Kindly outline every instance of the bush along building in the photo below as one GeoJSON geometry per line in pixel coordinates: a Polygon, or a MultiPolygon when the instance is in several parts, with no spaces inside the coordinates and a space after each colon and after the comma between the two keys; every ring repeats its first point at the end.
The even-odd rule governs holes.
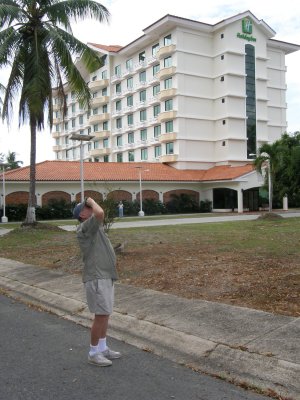
{"type": "MultiPolygon", "coordinates": [[[[278,140],[287,129],[286,110],[286,75],[285,56],[299,50],[300,45],[274,40],[275,31],[262,20],[258,20],[249,10],[212,25],[171,15],[167,15],[146,28],[143,35],[124,47],[99,44],[92,42],[88,45],[96,50],[103,61],[103,67],[91,74],[86,73],[79,58],[76,65],[89,86],[92,96],[91,109],[82,109],[66,83],[67,114],[63,116],[58,91],[54,88],[54,124],[53,131],[55,159],[62,165],[70,161],[75,166],[81,158],[94,164],[93,171],[100,169],[109,170],[113,190],[127,191],[133,200],[138,196],[138,188],[130,186],[126,177],[120,181],[117,175],[122,170],[130,175],[136,165],[143,165],[143,169],[157,172],[154,165],[166,166],[171,179],[160,180],[161,176],[154,176],[148,181],[146,172],[142,178],[148,190],[160,200],[170,191],[190,190],[196,193],[196,201],[211,201],[214,210],[256,210],[260,207],[259,189],[263,184],[263,178],[253,170],[252,162],[260,145],[278,140]],[[184,178],[184,183],[172,179],[175,170],[184,178]],[[81,137],[86,140],[75,140],[81,137]]],[[[73,200],[79,191],[72,187],[68,192],[73,200]]],[[[102,195],[107,191],[103,188],[98,191],[102,195]]],[[[128,200],[118,195],[116,200],[128,200]]],[[[137,169],[134,176],[138,183],[137,169]]],[[[59,167],[68,171],[69,167],[59,167]]],[[[93,181],[97,181],[96,172],[93,181]]]]}

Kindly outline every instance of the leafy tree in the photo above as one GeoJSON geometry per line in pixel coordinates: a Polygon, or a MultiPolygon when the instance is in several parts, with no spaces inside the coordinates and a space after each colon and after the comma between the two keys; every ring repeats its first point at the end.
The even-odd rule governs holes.
{"type": "Polygon", "coordinates": [[[45,113],[48,112],[48,120],[51,130],[53,119],[52,94],[52,87],[56,87],[61,99],[63,116],[66,110],[63,82],[67,80],[70,87],[82,107],[89,106],[91,96],[87,84],[82,77],[74,62],[73,57],[80,57],[88,72],[92,72],[101,66],[101,62],[96,52],[75,38],[72,33],[70,21],[72,17],[75,21],[89,16],[101,22],[109,19],[109,12],[104,6],[95,1],[87,0],[39,0],[2,0],[0,4],[0,68],[10,67],[10,73],[3,102],[2,118],[7,120],[9,125],[16,95],[19,95],[19,125],[29,122],[31,137],[30,164],[30,177],[29,200],[25,224],[34,224],[36,200],[35,194],[36,132],[44,128],[45,113]]]}
{"type": "Polygon", "coordinates": [[[1,95],[2,97],[2,93],[5,93],[5,88],[0,82],[0,116],[2,115],[2,111],[3,101],[1,95]]]}
{"type": "MultiPolygon", "coordinates": [[[[271,190],[271,210],[274,203],[279,208],[282,204],[282,199],[286,193],[289,199],[289,203],[293,206],[300,206],[300,132],[296,132],[292,135],[285,133],[280,139],[271,144],[265,144],[261,146],[254,164],[260,173],[265,164],[268,172],[268,159],[270,159],[271,167],[271,181],[272,185],[271,190]]],[[[267,178],[268,174],[266,174],[266,184],[267,182],[267,178]]]]}

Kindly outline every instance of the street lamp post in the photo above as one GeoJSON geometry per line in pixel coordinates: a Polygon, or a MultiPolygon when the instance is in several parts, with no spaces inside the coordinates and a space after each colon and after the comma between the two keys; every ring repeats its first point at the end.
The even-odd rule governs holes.
{"type": "MultiPolygon", "coordinates": [[[[144,217],[143,216],[145,215],[143,210],[142,207],[142,200],[143,202],[142,197],[142,167],[140,166],[134,168],[137,168],[139,171],[139,181],[140,197],[140,211],[138,212],[138,216],[144,217]]],[[[145,171],[149,171],[148,168],[147,170],[143,170],[145,171]]]]}
{"type": "Polygon", "coordinates": [[[75,134],[75,133],[71,135],[70,139],[73,140],[79,140],[80,142],[80,172],[81,192],[81,202],[85,201],[84,200],[84,177],[83,158],[83,146],[82,142],[85,141],[89,141],[95,137],[91,135],[75,134]]]}
{"type": "Polygon", "coordinates": [[[2,203],[3,207],[3,216],[1,217],[1,221],[2,223],[6,223],[8,222],[8,218],[6,216],[6,203],[5,196],[6,198],[5,183],[5,168],[6,164],[2,163],[0,163],[0,164],[2,167],[2,174],[3,192],[3,199],[2,203]]]}

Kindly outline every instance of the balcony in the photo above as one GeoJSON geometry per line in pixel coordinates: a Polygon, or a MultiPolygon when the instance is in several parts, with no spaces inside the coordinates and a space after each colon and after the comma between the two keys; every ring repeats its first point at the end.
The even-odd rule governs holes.
{"type": "Polygon", "coordinates": [[[60,132],[52,132],[52,138],[58,138],[62,135],[61,134],[60,132]]]}
{"type": "Polygon", "coordinates": [[[148,85],[151,86],[153,86],[159,83],[159,79],[158,74],[157,74],[153,76],[153,78],[148,81],[148,85]]]}
{"type": "Polygon", "coordinates": [[[96,131],[92,133],[92,136],[94,136],[94,140],[106,138],[110,137],[110,131],[96,131]]]}
{"type": "Polygon", "coordinates": [[[138,110],[146,108],[147,104],[147,101],[141,101],[137,103],[136,104],[136,109],[138,110]]]}
{"type": "Polygon", "coordinates": [[[115,74],[117,75],[113,75],[111,78],[111,83],[115,83],[120,82],[122,78],[120,74],[115,74]]]}
{"type": "Polygon", "coordinates": [[[56,146],[52,146],[52,150],[56,152],[61,150],[61,146],[59,145],[54,145],[56,146]]]}
{"type": "Polygon", "coordinates": [[[112,118],[116,118],[120,117],[124,115],[124,110],[122,109],[120,110],[116,110],[113,112],[112,113],[112,118]]]}
{"type": "Polygon", "coordinates": [[[151,56],[153,57],[148,57],[147,60],[147,64],[150,66],[155,64],[158,63],[158,59],[157,56],[151,56]]]}
{"type": "Polygon", "coordinates": [[[164,46],[159,49],[157,53],[157,58],[161,60],[162,59],[174,53],[176,49],[176,47],[173,43],[172,45],[164,46]]]}
{"type": "Polygon", "coordinates": [[[147,64],[147,62],[145,61],[140,61],[140,62],[135,64],[134,67],[135,72],[141,71],[142,70],[146,68],[147,64]]]}
{"type": "Polygon", "coordinates": [[[107,104],[109,101],[109,96],[99,96],[101,97],[96,97],[91,100],[91,106],[94,108],[98,107],[104,104],[107,104]]]}
{"type": "Polygon", "coordinates": [[[176,67],[172,66],[173,67],[164,68],[160,70],[157,74],[159,79],[162,80],[163,80],[175,74],[176,72],[176,67]]]}
{"type": "Polygon", "coordinates": [[[159,100],[158,96],[154,96],[150,98],[149,97],[148,104],[149,105],[154,105],[160,103],[160,98],[159,100]]]}
{"type": "Polygon", "coordinates": [[[103,122],[110,119],[110,114],[108,113],[104,113],[102,114],[91,115],[88,120],[89,124],[94,124],[103,122]]]}
{"type": "Polygon", "coordinates": [[[138,83],[137,83],[135,87],[135,90],[141,90],[145,89],[148,85],[147,82],[143,81],[138,83]]]}
{"type": "Polygon", "coordinates": [[[160,157],[160,162],[165,163],[169,163],[176,162],[178,158],[178,155],[176,154],[166,154],[168,155],[164,155],[160,157]]]}
{"type": "Polygon", "coordinates": [[[133,106],[129,106],[127,107],[123,110],[124,114],[129,114],[133,112],[134,111],[134,107],[133,106]]]}
{"type": "Polygon", "coordinates": [[[112,96],[112,100],[115,100],[123,98],[125,95],[123,92],[118,92],[113,95],[112,96]]]}
{"type": "Polygon", "coordinates": [[[93,92],[97,91],[98,90],[102,89],[108,86],[109,84],[109,80],[107,79],[104,79],[100,80],[90,81],[88,85],[89,89],[93,92]]]}
{"type": "Polygon", "coordinates": [[[159,138],[158,138],[160,143],[163,143],[175,141],[177,138],[177,133],[175,132],[169,132],[171,133],[166,133],[159,136],[159,138]]]}
{"type": "Polygon", "coordinates": [[[177,111],[172,110],[174,111],[166,111],[159,114],[157,118],[159,124],[160,123],[166,121],[171,120],[175,118],[176,118],[177,112],[177,111]]]}
{"type": "Polygon", "coordinates": [[[62,105],[60,104],[53,104],[53,111],[60,111],[62,109],[62,105]]]}
{"type": "Polygon", "coordinates": [[[126,69],[124,73],[122,75],[123,78],[126,78],[132,75],[133,73],[133,68],[129,68],[131,69],[126,69]]]}
{"type": "Polygon", "coordinates": [[[59,118],[54,118],[53,121],[54,126],[56,124],[62,123],[61,122],[63,121],[59,118]]]}
{"type": "Polygon", "coordinates": [[[94,157],[100,156],[107,155],[111,153],[111,149],[109,148],[100,148],[96,149],[92,149],[90,152],[90,155],[94,157]]]}
{"type": "Polygon", "coordinates": [[[165,89],[159,92],[158,97],[160,101],[163,101],[169,98],[171,98],[175,96],[176,94],[176,90],[175,88],[171,88],[169,89],[165,89]]]}

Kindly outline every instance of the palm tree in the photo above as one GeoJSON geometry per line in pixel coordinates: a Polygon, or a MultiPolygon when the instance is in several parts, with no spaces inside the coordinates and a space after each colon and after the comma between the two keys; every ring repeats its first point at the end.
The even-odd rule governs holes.
{"type": "Polygon", "coordinates": [[[89,106],[91,96],[87,84],[82,77],[73,60],[73,56],[80,57],[89,73],[101,67],[101,62],[96,52],[75,38],[72,33],[70,19],[76,20],[91,16],[100,22],[109,20],[109,11],[102,5],[95,1],[87,0],[1,0],[0,5],[0,68],[9,66],[11,68],[3,102],[2,119],[10,123],[13,106],[16,95],[19,95],[19,125],[29,122],[31,137],[30,164],[30,182],[28,208],[25,224],[35,224],[35,207],[36,203],[35,188],[36,136],[36,131],[44,129],[44,118],[46,111],[48,115],[48,120],[51,130],[53,119],[52,96],[52,88],[56,87],[61,98],[62,112],[65,116],[66,106],[63,83],[67,81],[71,89],[82,107],[89,106]]]}
{"type": "Polygon", "coordinates": [[[6,169],[10,169],[9,170],[20,168],[20,165],[18,164],[23,164],[23,162],[21,161],[16,160],[16,152],[13,152],[9,151],[6,157],[6,169]]]}
{"type": "Polygon", "coordinates": [[[280,160],[280,150],[277,142],[272,143],[274,144],[269,144],[265,143],[259,148],[257,156],[254,162],[256,169],[259,173],[263,173],[262,172],[263,167],[265,167],[267,172],[268,179],[269,197],[269,212],[273,211],[272,210],[273,189],[275,173],[277,170],[280,160]]]}
{"type": "Polygon", "coordinates": [[[1,95],[1,94],[5,92],[5,88],[0,82],[0,118],[2,114],[2,109],[3,101],[1,95]]]}

